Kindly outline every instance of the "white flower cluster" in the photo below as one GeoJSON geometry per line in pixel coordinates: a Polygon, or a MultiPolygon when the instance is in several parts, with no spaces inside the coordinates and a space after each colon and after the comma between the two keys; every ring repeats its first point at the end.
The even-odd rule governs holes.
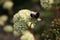
{"type": "Polygon", "coordinates": [[[5,3],[4,1],[3,8],[6,9],[10,10],[13,6],[13,2],[11,1],[6,1],[5,3]]]}
{"type": "Polygon", "coordinates": [[[6,9],[10,10],[10,8],[11,10],[14,4],[12,1],[13,0],[0,0],[0,5],[3,4],[3,8],[6,9]]]}
{"type": "Polygon", "coordinates": [[[20,39],[23,40],[35,40],[34,36],[33,35],[33,34],[28,31],[25,31],[23,35],[22,35],[20,39]]]}
{"type": "Polygon", "coordinates": [[[60,0],[40,0],[41,6],[46,9],[48,9],[52,8],[53,5],[51,4],[59,4],[60,2],[60,0]]]}
{"type": "Polygon", "coordinates": [[[53,3],[54,3],[54,0],[40,0],[41,6],[46,9],[48,8],[49,10],[51,8],[53,3]]]}
{"type": "Polygon", "coordinates": [[[30,15],[32,13],[30,12],[35,13],[37,13],[32,11],[31,11],[27,9],[22,9],[24,10],[21,10],[17,13],[14,15],[13,20],[14,26],[14,30],[17,34],[18,31],[18,33],[22,33],[23,31],[28,30],[28,27],[34,28],[34,27],[37,22],[37,20],[36,19],[32,19],[30,15]]]}
{"type": "Polygon", "coordinates": [[[29,17],[31,16],[28,16],[30,12],[29,10],[21,10],[16,14],[15,14],[13,19],[14,25],[14,31],[21,33],[23,31],[27,29],[27,25],[26,22],[29,21],[29,17]]]}
{"type": "Polygon", "coordinates": [[[31,11],[26,9],[22,10],[18,11],[19,12],[15,14],[13,19],[14,21],[15,24],[18,19],[28,21],[30,19],[30,15],[31,11]]]}

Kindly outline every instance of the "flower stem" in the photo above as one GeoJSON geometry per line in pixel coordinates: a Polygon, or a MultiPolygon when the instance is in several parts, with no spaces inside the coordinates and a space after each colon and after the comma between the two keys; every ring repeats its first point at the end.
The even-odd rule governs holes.
{"type": "Polygon", "coordinates": [[[58,18],[59,16],[59,9],[56,5],[55,16],[55,18],[58,18]]]}

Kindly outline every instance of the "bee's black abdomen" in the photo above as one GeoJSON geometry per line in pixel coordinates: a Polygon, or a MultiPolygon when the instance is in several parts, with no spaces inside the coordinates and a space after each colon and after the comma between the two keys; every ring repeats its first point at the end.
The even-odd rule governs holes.
{"type": "Polygon", "coordinates": [[[39,16],[39,12],[37,12],[37,15],[36,13],[35,18],[38,18],[39,16]]]}

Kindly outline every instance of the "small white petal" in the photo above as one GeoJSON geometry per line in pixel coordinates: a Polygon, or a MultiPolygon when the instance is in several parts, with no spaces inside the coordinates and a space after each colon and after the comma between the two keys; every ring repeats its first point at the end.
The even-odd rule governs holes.
{"type": "Polygon", "coordinates": [[[29,22],[26,24],[30,27],[31,26],[31,22],[29,22]]]}
{"type": "Polygon", "coordinates": [[[31,24],[31,28],[34,28],[35,24],[31,24]]]}
{"type": "Polygon", "coordinates": [[[7,25],[2,29],[6,32],[12,32],[13,30],[12,26],[11,25],[7,25]]]}
{"type": "Polygon", "coordinates": [[[54,2],[54,0],[49,0],[49,4],[53,4],[54,2]]]}
{"type": "Polygon", "coordinates": [[[4,26],[4,22],[0,20],[0,26],[4,26]]]}
{"type": "Polygon", "coordinates": [[[0,18],[0,20],[4,22],[8,20],[8,16],[4,15],[3,14],[0,18]]]}
{"type": "Polygon", "coordinates": [[[39,18],[36,20],[41,21],[41,19],[39,18]]]}

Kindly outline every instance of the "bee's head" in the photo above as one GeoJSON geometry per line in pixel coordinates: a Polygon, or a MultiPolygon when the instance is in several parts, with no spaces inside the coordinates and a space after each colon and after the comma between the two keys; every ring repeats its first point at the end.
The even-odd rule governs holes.
{"type": "Polygon", "coordinates": [[[33,18],[37,18],[36,19],[39,17],[39,12],[35,12],[34,14],[33,12],[29,15],[33,18]]]}

